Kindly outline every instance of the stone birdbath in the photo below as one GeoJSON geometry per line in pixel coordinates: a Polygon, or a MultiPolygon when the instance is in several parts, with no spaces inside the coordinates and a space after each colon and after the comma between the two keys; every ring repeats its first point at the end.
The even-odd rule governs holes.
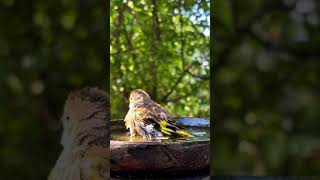
{"type": "Polygon", "coordinates": [[[209,176],[209,155],[210,133],[210,120],[203,118],[177,117],[176,120],[181,124],[186,127],[188,131],[192,133],[194,137],[183,139],[175,139],[161,140],[137,138],[130,138],[125,128],[123,120],[119,119],[111,121],[111,134],[110,144],[111,156],[110,160],[111,164],[111,174],[113,177],[128,176],[132,177],[142,175],[150,175],[151,177],[155,176],[172,175],[173,174],[191,176],[189,175],[209,176]]]}

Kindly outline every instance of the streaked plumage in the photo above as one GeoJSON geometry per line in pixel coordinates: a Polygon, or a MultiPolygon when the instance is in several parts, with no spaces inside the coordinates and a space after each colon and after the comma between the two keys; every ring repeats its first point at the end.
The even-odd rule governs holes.
{"type": "Polygon", "coordinates": [[[95,180],[110,179],[110,174],[109,170],[110,166],[109,159],[110,155],[109,144],[109,99],[106,93],[95,88],[84,88],[84,89],[71,93],[68,97],[65,103],[62,119],[63,127],[63,133],[61,143],[63,146],[63,150],[48,178],[50,180],[95,180]]]}
{"type": "Polygon", "coordinates": [[[175,137],[184,136],[193,136],[185,130],[185,128],[180,125],[157,103],[151,100],[150,96],[144,91],[140,89],[138,89],[131,92],[129,100],[130,102],[129,106],[129,110],[124,120],[125,122],[126,128],[130,130],[130,137],[136,136],[140,136],[146,138],[155,138],[175,136],[175,137]]]}

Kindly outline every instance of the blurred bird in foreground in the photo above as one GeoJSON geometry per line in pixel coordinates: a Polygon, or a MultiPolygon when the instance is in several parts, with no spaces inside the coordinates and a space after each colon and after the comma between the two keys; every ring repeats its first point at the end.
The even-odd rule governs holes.
{"type": "Polygon", "coordinates": [[[109,136],[110,138],[109,129],[109,99],[107,94],[103,91],[93,88],[86,88],[70,93],[65,103],[64,110],[62,117],[63,131],[61,142],[63,146],[63,150],[48,178],[50,180],[101,180],[110,179],[110,163],[109,136]]]}
{"type": "Polygon", "coordinates": [[[178,124],[158,103],[154,102],[146,92],[140,89],[137,89],[131,92],[129,100],[130,102],[129,106],[129,110],[124,120],[125,122],[126,128],[130,130],[130,137],[138,136],[146,138],[155,138],[178,137],[186,137],[193,136],[185,130],[185,128],[178,124]]]}

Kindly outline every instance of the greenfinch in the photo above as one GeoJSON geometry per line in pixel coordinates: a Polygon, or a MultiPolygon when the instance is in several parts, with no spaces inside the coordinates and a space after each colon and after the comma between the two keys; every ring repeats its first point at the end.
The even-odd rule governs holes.
{"type": "Polygon", "coordinates": [[[187,132],[185,128],[178,124],[173,117],[168,114],[158,103],[154,102],[146,92],[140,89],[136,89],[131,92],[129,99],[130,103],[129,106],[129,110],[124,120],[126,128],[130,130],[130,136],[132,137],[136,136],[146,138],[158,138],[181,137],[188,137],[193,136],[188,132],[187,132]]]}

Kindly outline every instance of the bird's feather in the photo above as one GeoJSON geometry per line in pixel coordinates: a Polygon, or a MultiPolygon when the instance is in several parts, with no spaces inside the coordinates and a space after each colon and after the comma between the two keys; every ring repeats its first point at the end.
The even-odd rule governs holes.
{"type": "Polygon", "coordinates": [[[172,116],[164,109],[157,103],[151,100],[148,94],[142,90],[138,90],[131,91],[130,97],[130,101],[129,110],[127,114],[124,119],[125,123],[127,129],[130,129],[131,136],[138,136],[155,138],[165,136],[193,136],[187,132],[185,128],[178,124],[172,116]]]}

